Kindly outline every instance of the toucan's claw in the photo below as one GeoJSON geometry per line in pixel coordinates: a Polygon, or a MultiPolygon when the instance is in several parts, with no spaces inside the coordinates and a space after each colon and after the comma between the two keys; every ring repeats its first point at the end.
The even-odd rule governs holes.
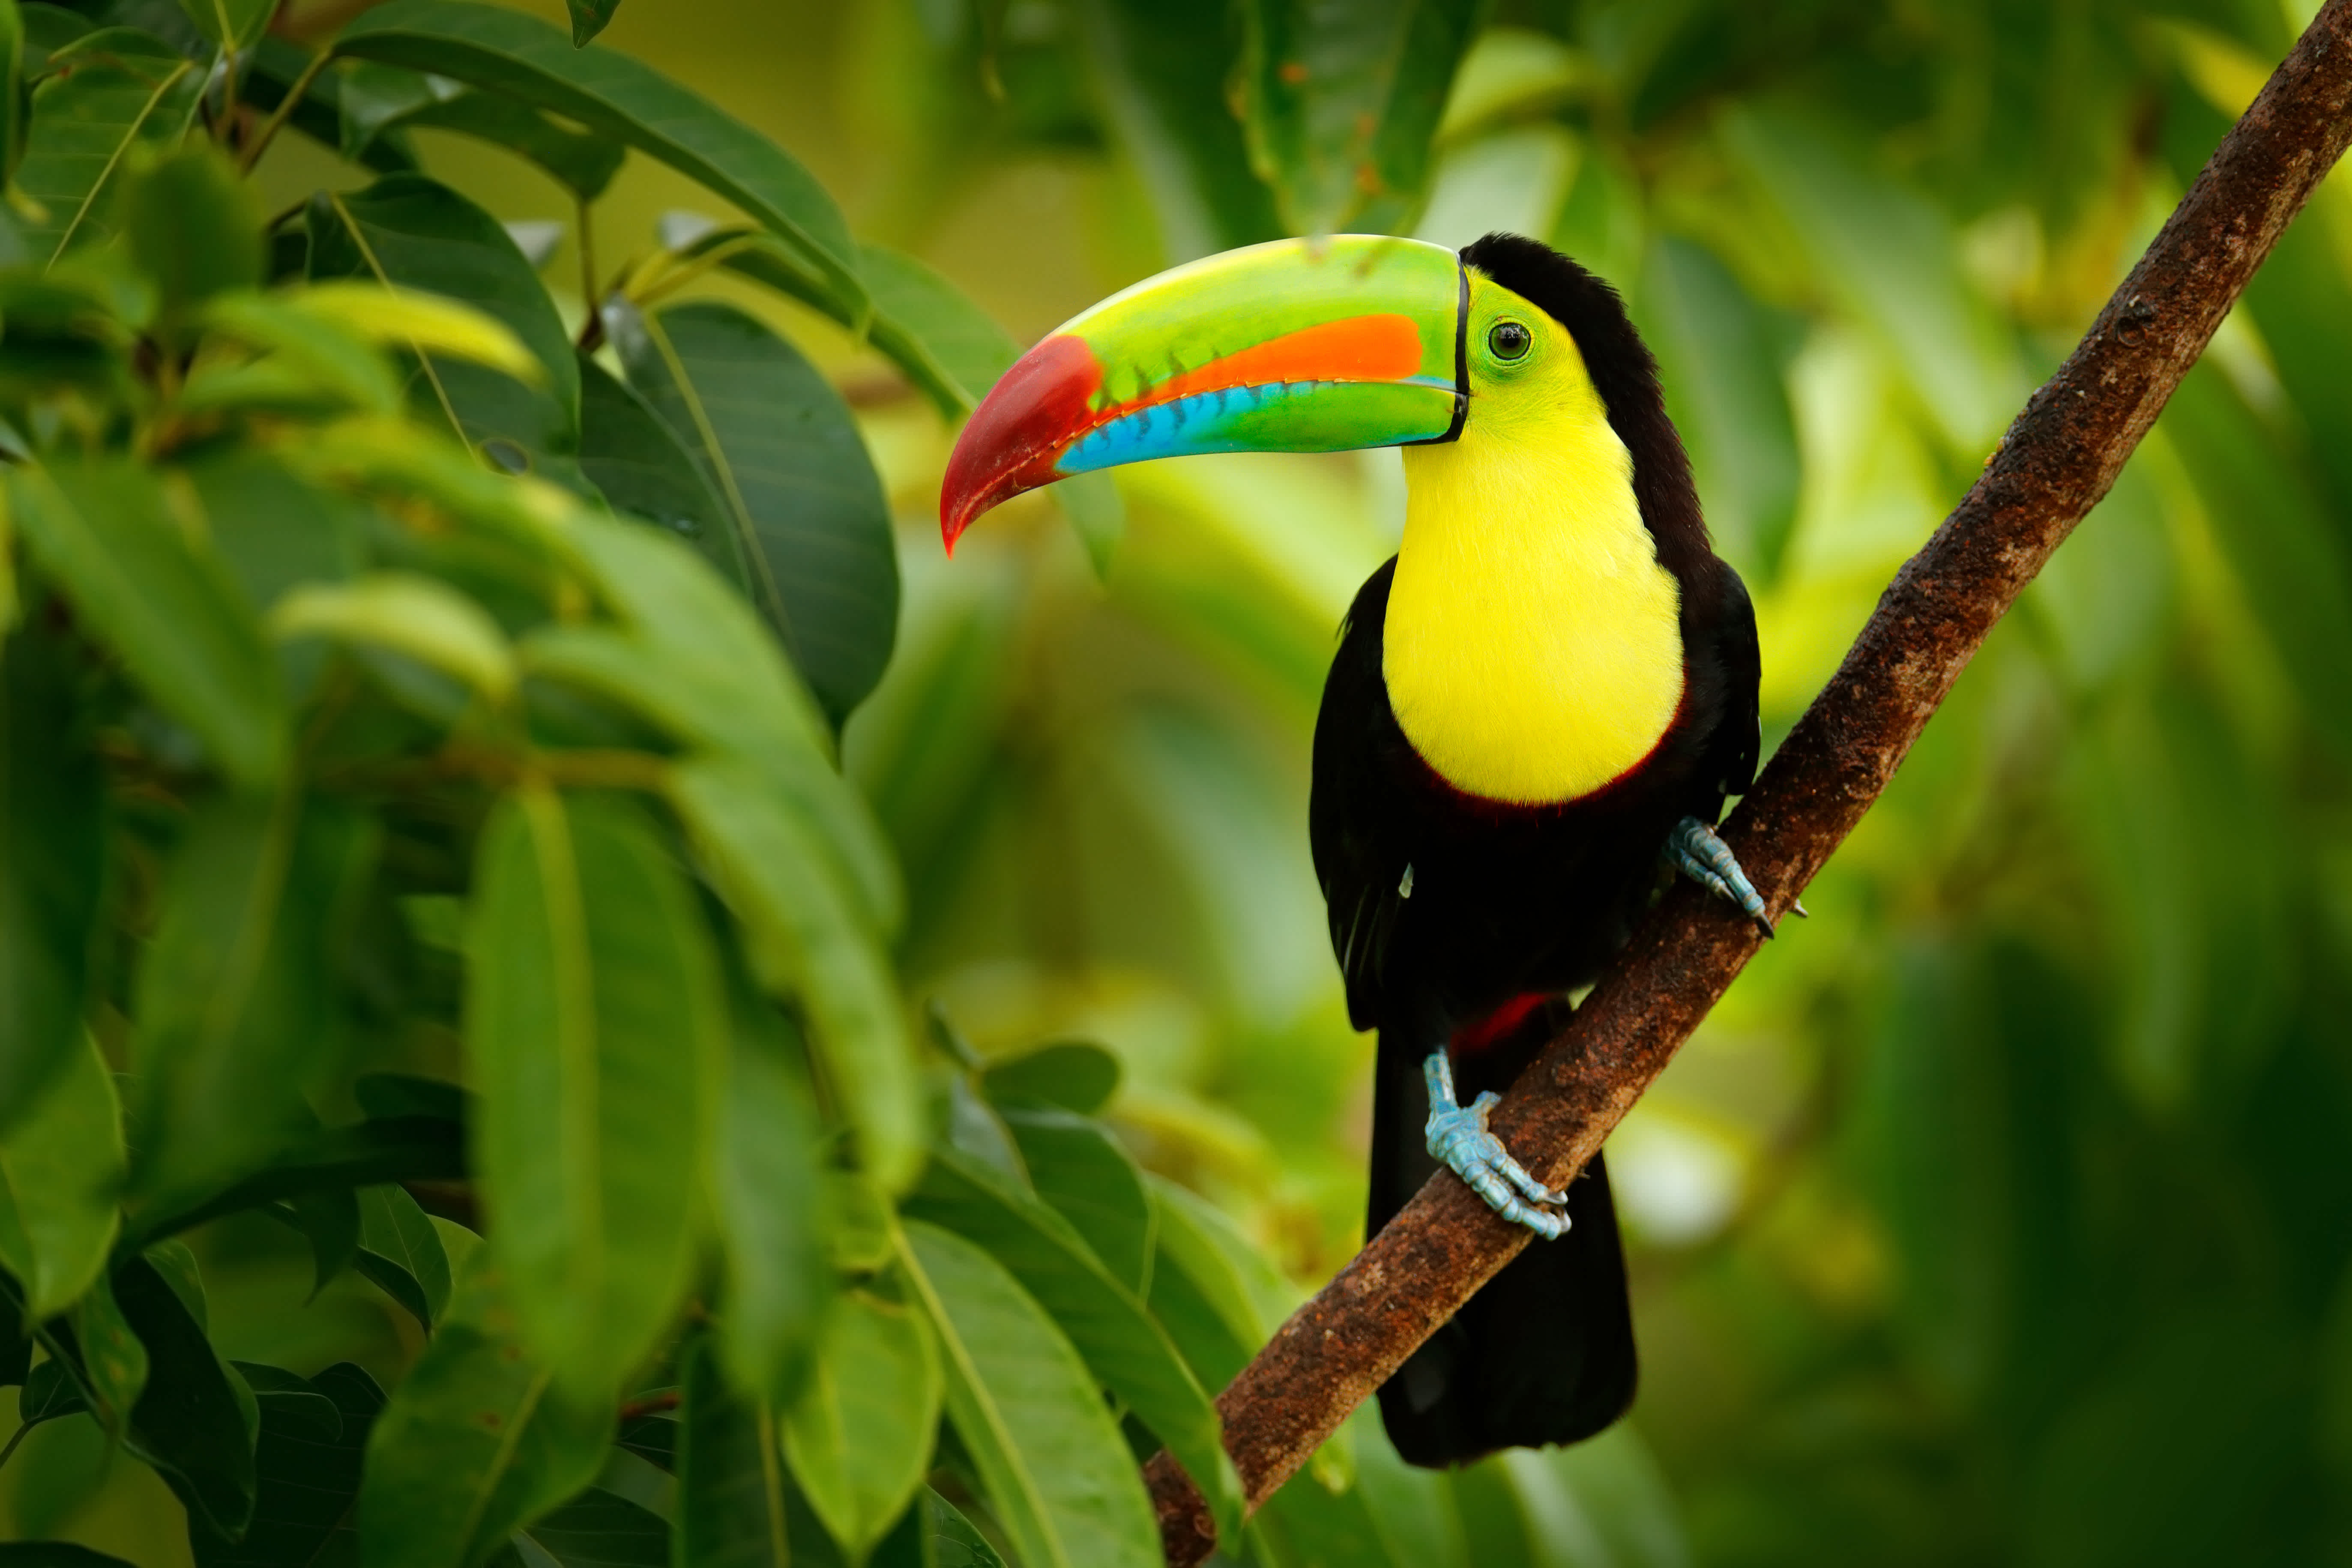
{"type": "Polygon", "coordinates": [[[1804,906],[1801,899],[1792,900],[1789,912],[1800,918],[1810,918],[1810,912],[1804,906]]]}
{"type": "Polygon", "coordinates": [[[1768,940],[1777,934],[1767,908],[1730,850],[1710,826],[1693,816],[1685,816],[1678,822],[1667,839],[1666,853],[1676,868],[1737,907],[1755,921],[1768,940]]]}
{"type": "Polygon", "coordinates": [[[1447,1050],[1442,1047],[1426,1058],[1424,1071],[1431,1108],[1426,1128],[1426,1146],[1430,1154],[1454,1171],[1497,1213],[1550,1240],[1567,1233],[1566,1194],[1545,1187],[1534,1179],[1487,1129],[1488,1117],[1500,1098],[1492,1092],[1483,1093],[1466,1109],[1457,1103],[1447,1050]]]}

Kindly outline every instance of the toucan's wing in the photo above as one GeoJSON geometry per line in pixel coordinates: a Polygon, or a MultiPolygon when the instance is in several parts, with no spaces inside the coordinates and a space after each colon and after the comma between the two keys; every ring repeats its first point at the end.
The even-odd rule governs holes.
{"type": "Polygon", "coordinates": [[[1402,743],[1389,705],[1381,667],[1383,628],[1393,559],[1364,584],[1342,625],[1339,649],[1327,682],[1314,738],[1308,837],[1324,896],[1333,949],[1342,972],[1351,1023],[1360,1030],[1380,1023],[1386,964],[1402,907],[1400,886],[1405,868],[1402,808],[1395,785],[1396,748],[1402,743]]]}

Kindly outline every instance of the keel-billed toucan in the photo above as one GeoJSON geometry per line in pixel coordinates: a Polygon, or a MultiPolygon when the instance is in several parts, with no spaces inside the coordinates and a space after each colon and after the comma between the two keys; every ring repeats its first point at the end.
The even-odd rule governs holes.
{"type": "Polygon", "coordinates": [[[1742,582],[1711,551],[1686,458],[1664,409],[1654,363],[1611,287],[1540,243],[1494,234],[1457,253],[1421,242],[1359,235],[1264,245],[1206,258],[1139,284],[1072,320],[1017,362],[975,412],[951,456],[941,501],[947,543],[997,501],[1069,475],[1160,456],[1402,447],[1409,502],[1400,551],[1361,588],[1343,625],[1315,733],[1309,834],[1353,1023],[1378,1030],[1370,1226],[1381,1226],[1444,1161],[1502,1212],[1548,1237],[1505,1268],[1380,1391],[1385,1425],[1402,1457],[1427,1466],[1459,1462],[1501,1447],[1575,1441],[1610,1425],[1632,1401],[1635,1364],[1622,1256],[1601,1162],[1565,1194],[1542,1189],[1484,1129],[1487,1107],[1529,1059],[1566,993],[1589,982],[1675,866],[1765,922],[1765,908],[1712,829],[1727,795],[1747,789],[1757,763],[1759,657],[1753,615],[1742,582]]]}

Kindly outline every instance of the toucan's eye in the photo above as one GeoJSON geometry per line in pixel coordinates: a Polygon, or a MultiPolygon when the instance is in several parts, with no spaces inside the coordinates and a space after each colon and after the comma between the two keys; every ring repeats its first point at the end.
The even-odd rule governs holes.
{"type": "Polygon", "coordinates": [[[1532,346],[1532,335],[1525,325],[1517,321],[1506,320],[1497,322],[1490,329],[1488,340],[1490,350],[1496,359],[1507,362],[1517,361],[1525,356],[1532,346]]]}

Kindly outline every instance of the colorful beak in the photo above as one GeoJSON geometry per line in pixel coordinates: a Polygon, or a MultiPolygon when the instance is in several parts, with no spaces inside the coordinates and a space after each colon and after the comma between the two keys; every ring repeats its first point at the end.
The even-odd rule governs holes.
{"type": "Polygon", "coordinates": [[[1073,319],[1031,350],[1003,375],[970,419],[948,464],[941,500],[942,533],[949,548],[977,516],[1011,497],[1076,474],[1160,457],[1233,451],[1328,451],[1450,440],[1459,435],[1468,403],[1463,342],[1469,289],[1456,253],[1437,246],[1381,236],[1277,241],[1210,257],[1139,283],[1073,319]]]}

